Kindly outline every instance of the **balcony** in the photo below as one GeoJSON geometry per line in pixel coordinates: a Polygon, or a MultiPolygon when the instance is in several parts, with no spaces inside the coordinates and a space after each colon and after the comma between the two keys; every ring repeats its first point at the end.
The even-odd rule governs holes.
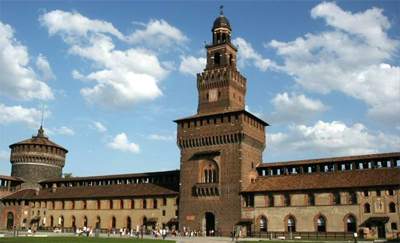
{"type": "Polygon", "coordinates": [[[221,187],[220,183],[197,183],[194,188],[194,192],[196,196],[201,197],[207,197],[220,196],[221,194],[221,187]]]}

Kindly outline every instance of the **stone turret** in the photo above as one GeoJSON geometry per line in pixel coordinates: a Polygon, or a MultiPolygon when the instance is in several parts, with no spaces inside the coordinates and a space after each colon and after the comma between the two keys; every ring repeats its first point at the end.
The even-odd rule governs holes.
{"type": "Polygon", "coordinates": [[[11,176],[20,178],[24,180],[23,188],[38,188],[39,186],[38,182],[48,179],[57,178],[61,178],[62,174],[62,169],[65,164],[66,153],[69,153],[66,149],[51,141],[44,135],[44,131],[41,125],[37,135],[32,136],[32,138],[10,145],[11,153],[11,159],[12,169],[11,176]]]}

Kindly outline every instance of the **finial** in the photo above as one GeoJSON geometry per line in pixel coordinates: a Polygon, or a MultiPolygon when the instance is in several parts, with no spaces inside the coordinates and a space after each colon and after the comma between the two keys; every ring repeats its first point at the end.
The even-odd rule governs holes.
{"type": "Polygon", "coordinates": [[[221,5],[220,8],[220,15],[223,16],[223,5],[221,5]]]}
{"type": "Polygon", "coordinates": [[[44,131],[42,127],[42,125],[41,125],[39,130],[38,131],[38,137],[44,137],[44,131]]]}

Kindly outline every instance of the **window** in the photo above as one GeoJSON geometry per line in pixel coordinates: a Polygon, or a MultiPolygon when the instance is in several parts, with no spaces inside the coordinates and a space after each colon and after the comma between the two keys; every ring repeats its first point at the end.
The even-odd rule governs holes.
{"type": "Polygon", "coordinates": [[[153,209],[157,209],[158,207],[158,203],[157,199],[153,199],[153,209]]]}
{"type": "Polygon", "coordinates": [[[162,210],[162,216],[166,216],[166,211],[164,210],[162,210]]]}
{"type": "Polygon", "coordinates": [[[267,231],[267,219],[265,217],[261,217],[260,220],[260,231],[267,231]]]}
{"type": "Polygon", "coordinates": [[[376,194],[377,196],[381,196],[381,191],[380,190],[376,190],[376,194]]]}
{"type": "Polygon", "coordinates": [[[370,204],[368,203],[367,202],[364,206],[364,213],[370,213],[371,212],[370,209],[370,204]]]}
{"type": "Polygon", "coordinates": [[[369,197],[370,196],[370,192],[367,190],[363,191],[364,198],[365,197],[369,197]]]}
{"type": "Polygon", "coordinates": [[[87,209],[87,204],[86,200],[83,200],[82,203],[82,209],[87,209]]]}
{"type": "Polygon", "coordinates": [[[340,194],[338,193],[334,193],[332,198],[334,206],[335,205],[340,205],[341,204],[340,199],[340,194]]]}
{"type": "Polygon", "coordinates": [[[217,51],[214,55],[214,64],[216,65],[220,65],[220,53],[218,52],[217,51]]]}
{"type": "Polygon", "coordinates": [[[130,209],[135,209],[135,202],[133,198],[131,201],[131,204],[130,207],[131,205],[130,209]]]}
{"type": "Polygon", "coordinates": [[[391,225],[391,229],[394,230],[392,231],[397,230],[397,223],[396,222],[392,222],[391,225]]]}
{"type": "Polygon", "coordinates": [[[97,200],[96,203],[96,209],[101,209],[101,204],[100,200],[97,200]]]}
{"type": "Polygon", "coordinates": [[[113,200],[109,200],[109,205],[108,209],[113,209],[113,200]]]}
{"type": "Polygon", "coordinates": [[[347,232],[354,232],[358,231],[356,229],[356,221],[354,217],[353,216],[349,216],[346,221],[347,226],[346,229],[347,227],[347,232]]]}
{"type": "Polygon", "coordinates": [[[215,183],[219,181],[218,174],[218,169],[215,163],[209,162],[211,163],[206,164],[203,169],[202,179],[202,183],[215,183]]]}
{"type": "Polygon", "coordinates": [[[357,198],[356,193],[352,192],[349,194],[349,203],[355,205],[353,204],[357,204],[357,198]]]}
{"type": "Polygon", "coordinates": [[[75,205],[74,201],[71,201],[70,204],[70,209],[75,209],[75,205]]]}
{"type": "Polygon", "coordinates": [[[254,207],[254,196],[252,195],[246,195],[243,197],[244,201],[244,207],[254,207]]]}
{"type": "Polygon", "coordinates": [[[389,196],[393,196],[394,194],[394,190],[393,189],[389,189],[387,192],[387,193],[389,196]]]}
{"type": "Polygon", "coordinates": [[[289,195],[285,195],[284,198],[284,206],[290,206],[291,204],[290,196],[289,195]]]}
{"type": "Polygon", "coordinates": [[[273,207],[274,205],[274,196],[273,195],[269,195],[268,198],[268,207],[273,207]]]}
{"type": "Polygon", "coordinates": [[[396,211],[396,207],[394,202],[390,202],[392,203],[389,203],[389,212],[391,213],[395,213],[396,211]]]}
{"type": "Polygon", "coordinates": [[[120,203],[120,209],[124,209],[124,202],[121,198],[120,203]]]}
{"type": "Polygon", "coordinates": [[[308,197],[308,205],[311,205],[309,206],[314,205],[315,205],[315,198],[313,194],[309,194],[308,197]]]}
{"type": "Polygon", "coordinates": [[[317,220],[317,231],[320,232],[326,232],[326,223],[324,217],[320,216],[317,220]]]}
{"type": "Polygon", "coordinates": [[[145,209],[147,208],[147,203],[146,199],[143,199],[142,204],[142,208],[145,209]]]}
{"type": "Polygon", "coordinates": [[[60,201],[60,207],[58,208],[63,209],[64,209],[64,201],[60,201]]]}
{"type": "Polygon", "coordinates": [[[164,206],[167,205],[167,199],[165,198],[163,198],[163,204],[164,206]]]}
{"type": "Polygon", "coordinates": [[[296,232],[296,226],[295,219],[293,217],[289,217],[288,219],[287,226],[287,230],[290,232],[296,232]]]}

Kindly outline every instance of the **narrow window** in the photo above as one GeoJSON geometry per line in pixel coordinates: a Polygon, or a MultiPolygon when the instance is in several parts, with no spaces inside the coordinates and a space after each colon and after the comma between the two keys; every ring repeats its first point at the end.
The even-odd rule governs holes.
{"type": "Polygon", "coordinates": [[[340,197],[339,193],[334,193],[333,196],[333,204],[336,205],[340,205],[341,204],[340,201],[340,197]]]}
{"type": "Polygon", "coordinates": [[[310,206],[315,205],[315,199],[314,195],[310,194],[308,196],[308,205],[310,206]]]}
{"type": "Polygon", "coordinates": [[[357,198],[356,193],[352,192],[351,192],[349,196],[350,205],[351,204],[357,204],[357,198]]]}
{"type": "Polygon", "coordinates": [[[369,202],[368,204],[367,202],[364,206],[364,213],[370,213],[371,211],[369,202]]]}
{"type": "Polygon", "coordinates": [[[284,198],[284,206],[290,206],[291,204],[290,196],[289,195],[285,195],[284,198]]]}
{"type": "Polygon", "coordinates": [[[396,211],[396,207],[394,202],[391,202],[389,205],[389,212],[391,213],[395,213],[396,211]]]}

